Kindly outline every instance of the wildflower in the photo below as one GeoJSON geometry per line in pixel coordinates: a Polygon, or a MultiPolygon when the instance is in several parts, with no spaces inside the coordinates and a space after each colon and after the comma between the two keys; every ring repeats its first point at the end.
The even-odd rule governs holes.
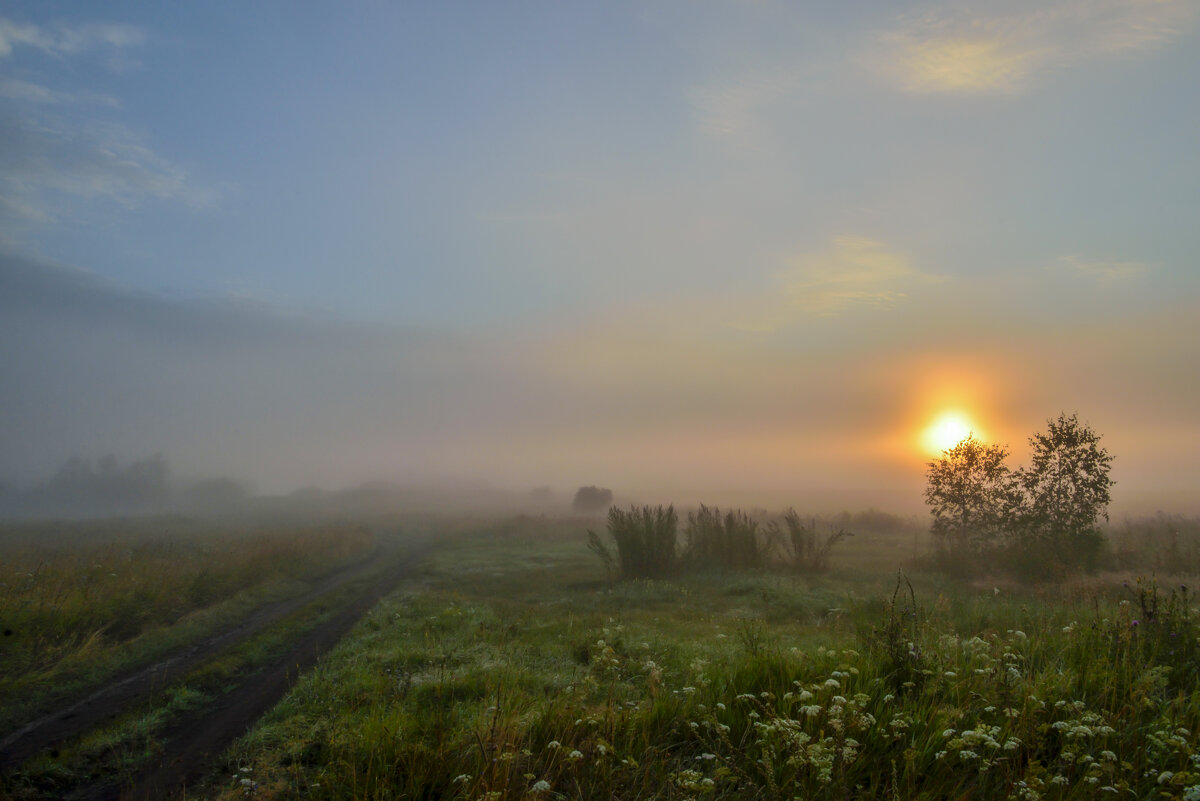
{"type": "Polygon", "coordinates": [[[577,750],[572,750],[568,755],[568,759],[574,761],[582,759],[583,755],[581,751],[577,750]]]}
{"type": "Polygon", "coordinates": [[[453,783],[458,784],[464,784],[470,781],[472,777],[470,774],[460,774],[453,779],[453,783]]]}
{"type": "Polygon", "coordinates": [[[1174,777],[1174,773],[1170,771],[1162,771],[1157,778],[1157,784],[1162,785],[1169,781],[1174,777]]]}
{"type": "Polygon", "coordinates": [[[561,747],[561,743],[557,740],[553,740],[547,743],[547,748],[553,750],[557,749],[561,747]]]}
{"type": "Polygon", "coordinates": [[[696,759],[702,761],[708,761],[715,760],[716,756],[711,753],[706,752],[699,755],[696,759]]]}
{"type": "Polygon", "coordinates": [[[551,788],[551,786],[549,782],[543,779],[536,782],[531,788],[531,792],[536,793],[548,792],[551,788]]]}

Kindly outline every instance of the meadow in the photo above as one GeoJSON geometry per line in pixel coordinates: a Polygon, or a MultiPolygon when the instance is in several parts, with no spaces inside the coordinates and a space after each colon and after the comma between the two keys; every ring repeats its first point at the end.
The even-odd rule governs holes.
{"type": "Polygon", "coordinates": [[[228,753],[205,785],[190,788],[187,798],[354,799],[731,799],[968,798],[1039,799],[1200,798],[1200,637],[1194,604],[1196,524],[1172,518],[1114,527],[1108,572],[1033,585],[978,570],[952,575],[918,569],[924,543],[907,529],[838,540],[823,571],[767,565],[735,572],[707,566],[656,579],[619,580],[587,544],[588,521],[523,518],[447,525],[420,578],[384,600],[228,753]]]}

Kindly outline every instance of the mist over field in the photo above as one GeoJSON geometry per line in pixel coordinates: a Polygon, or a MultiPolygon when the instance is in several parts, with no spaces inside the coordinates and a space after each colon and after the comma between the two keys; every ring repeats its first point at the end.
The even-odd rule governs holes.
{"type": "Polygon", "coordinates": [[[1200,102],[1200,4],[1195,0],[908,0],[818,4],[779,0],[514,0],[510,2],[11,0],[0,5],[0,798],[546,801],[550,799],[1200,799],[1200,102]]]}
{"type": "Polygon", "coordinates": [[[214,498],[387,484],[436,493],[518,498],[548,486],[565,505],[579,485],[612,486],[623,502],[717,502],[830,512],[873,507],[918,514],[926,462],[938,454],[925,432],[952,411],[982,440],[1011,445],[1015,463],[1025,458],[1027,437],[1061,412],[1078,412],[1114,456],[1113,513],[1200,512],[1200,337],[1196,336],[1200,233],[1194,136],[1200,115],[1189,98],[1200,74],[1193,4],[1115,1],[954,9],[936,4],[807,10],[780,3],[447,9],[365,2],[338,8],[275,6],[273,13],[66,3],[19,3],[0,16],[0,438],[0,483],[11,493],[43,492],[68,466],[129,465],[162,458],[174,493],[214,498]]]}

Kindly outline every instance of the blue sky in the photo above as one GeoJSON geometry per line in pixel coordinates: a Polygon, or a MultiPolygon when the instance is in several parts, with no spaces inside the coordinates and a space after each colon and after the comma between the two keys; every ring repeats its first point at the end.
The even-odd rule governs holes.
{"type": "Polygon", "coordinates": [[[1107,437],[1131,507],[1189,498],[1200,476],[1197,397],[1200,225],[1200,5],[1184,0],[1099,0],[1038,3],[862,3],[823,8],[772,2],[424,4],[368,2],[188,4],[13,2],[0,15],[0,244],[23,323],[8,325],[37,358],[4,350],[14,383],[0,396],[16,426],[0,476],[48,470],[72,454],[167,452],[185,470],[251,473],[267,487],[435,474],[517,484],[606,483],[664,492],[862,493],[861,500],[920,497],[920,428],[943,408],[962,407],[982,433],[1015,446],[1061,410],[1076,410],[1107,437]],[[113,331],[114,309],[158,319],[187,308],[187,332],[135,325],[102,354],[93,379],[81,379],[77,354],[113,331]],[[96,414],[63,396],[122,397],[115,375],[148,389],[146,405],[96,414]],[[260,317],[239,346],[203,332],[233,313],[260,317]],[[169,384],[174,373],[186,386],[201,376],[225,392],[202,397],[169,384]],[[318,352],[288,346],[319,331],[337,343],[318,352]],[[364,396],[382,391],[406,399],[404,413],[364,396]],[[279,385],[263,380],[264,364],[289,364],[279,385]],[[148,349],[142,369],[125,358],[148,349]]]}

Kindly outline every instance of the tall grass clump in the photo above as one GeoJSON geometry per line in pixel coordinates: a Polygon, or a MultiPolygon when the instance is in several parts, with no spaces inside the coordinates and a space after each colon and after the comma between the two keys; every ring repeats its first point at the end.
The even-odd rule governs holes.
{"type": "Polygon", "coordinates": [[[789,509],[783,516],[784,530],[780,530],[777,523],[772,523],[770,531],[773,539],[781,542],[784,562],[791,568],[801,572],[823,572],[828,569],[830,554],[835,544],[854,535],[843,528],[839,528],[825,537],[822,542],[817,535],[815,520],[806,526],[794,509],[789,509]]]}
{"type": "Polygon", "coordinates": [[[684,561],[691,566],[707,569],[717,568],[744,569],[761,567],[765,561],[765,548],[759,533],[759,524],[748,515],[740,510],[734,510],[722,515],[718,507],[709,508],[701,504],[697,512],[689,513],[685,533],[684,561]]]}
{"type": "MultiPolygon", "coordinates": [[[[608,512],[607,529],[617,547],[617,563],[621,577],[627,579],[660,577],[673,571],[678,563],[676,554],[678,518],[673,506],[660,507],[632,507],[627,511],[614,506],[608,512]]],[[[589,530],[589,547],[610,565],[613,561],[611,553],[595,533],[589,530]]]]}
{"type": "Polygon", "coordinates": [[[1200,519],[1160,513],[1152,518],[1128,521],[1111,529],[1109,535],[1112,546],[1112,563],[1118,569],[1136,571],[1154,571],[1160,573],[1200,573],[1200,519]]]}

